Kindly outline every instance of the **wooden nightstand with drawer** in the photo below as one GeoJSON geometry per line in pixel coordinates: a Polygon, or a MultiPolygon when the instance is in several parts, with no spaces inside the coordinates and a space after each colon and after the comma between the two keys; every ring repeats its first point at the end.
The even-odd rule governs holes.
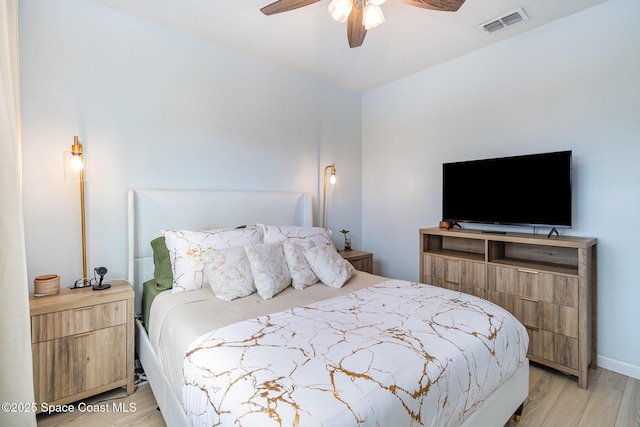
{"type": "Polygon", "coordinates": [[[343,258],[351,263],[356,269],[360,271],[364,271],[369,273],[373,273],[373,254],[369,252],[360,251],[356,250],[349,250],[345,251],[340,251],[339,253],[343,258]]]}
{"type": "Polygon", "coordinates": [[[118,387],[127,386],[127,394],[133,393],[134,372],[134,291],[128,282],[116,280],[109,282],[113,285],[107,290],[95,291],[90,287],[78,289],[63,288],[57,295],[40,297],[30,296],[30,309],[35,399],[39,408],[42,403],[57,405],[73,402],[118,387]]]}

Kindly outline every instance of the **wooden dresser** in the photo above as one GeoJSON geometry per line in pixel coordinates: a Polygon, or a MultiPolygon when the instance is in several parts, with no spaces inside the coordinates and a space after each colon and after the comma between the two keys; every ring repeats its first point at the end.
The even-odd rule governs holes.
{"type": "Polygon", "coordinates": [[[446,230],[432,228],[420,230],[420,280],[425,283],[472,294],[493,302],[511,312],[527,329],[530,338],[528,359],[576,376],[580,387],[587,388],[588,367],[596,368],[597,334],[596,324],[597,270],[597,242],[595,238],[561,237],[517,233],[497,234],[466,230],[446,230]]]}
{"type": "Polygon", "coordinates": [[[112,389],[123,386],[127,386],[127,394],[133,393],[134,373],[134,291],[127,281],[111,281],[111,288],[95,292],[91,287],[76,289],[63,288],[57,295],[38,297],[30,296],[30,307],[35,400],[39,408],[45,403],[55,405],[68,403],[112,389]]]}

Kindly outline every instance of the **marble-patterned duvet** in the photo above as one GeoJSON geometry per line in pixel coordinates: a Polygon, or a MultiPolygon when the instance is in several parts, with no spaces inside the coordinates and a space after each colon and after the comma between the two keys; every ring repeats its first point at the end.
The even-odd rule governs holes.
{"type": "Polygon", "coordinates": [[[468,295],[422,284],[396,280],[390,280],[342,296],[221,327],[196,339],[187,352],[183,366],[183,404],[190,423],[196,426],[359,426],[457,426],[524,362],[529,338],[524,328],[510,313],[487,301],[468,295]]]}

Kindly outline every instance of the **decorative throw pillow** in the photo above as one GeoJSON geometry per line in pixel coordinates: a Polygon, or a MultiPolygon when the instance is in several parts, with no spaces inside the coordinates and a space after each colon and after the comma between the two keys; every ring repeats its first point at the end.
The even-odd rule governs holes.
{"type": "Polygon", "coordinates": [[[317,244],[332,244],[332,232],[327,229],[319,227],[289,226],[281,226],[257,224],[259,226],[263,228],[265,243],[271,243],[288,240],[295,241],[302,241],[307,240],[312,241],[317,244]]]}
{"type": "Polygon", "coordinates": [[[170,255],[166,245],[164,236],[161,236],[154,239],[150,242],[153,251],[154,269],[154,279],[156,283],[156,288],[159,290],[167,290],[172,288],[173,280],[173,276],[170,255]]]}
{"type": "Polygon", "coordinates": [[[202,231],[176,230],[163,230],[166,244],[170,254],[173,276],[172,293],[188,291],[202,288],[208,284],[204,272],[203,254],[208,251],[261,243],[263,242],[263,230],[259,227],[249,227],[242,229],[222,229],[202,231]]]}
{"type": "Polygon", "coordinates": [[[310,266],[304,255],[304,250],[317,245],[313,241],[309,240],[296,241],[290,240],[285,240],[283,243],[283,248],[287,264],[292,281],[293,289],[301,290],[311,285],[318,283],[319,279],[310,266]]]}
{"type": "Polygon", "coordinates": [[[214,294],[219,298],[226,301],[230,301],[236,298],[248,296],[256,291],[251,271],[251,267],[243,246],[230,247],[232,248],[213,250],[208,251],[203,254],[204,270],[205,276],[214,294]]]}
{"type": "Polygon", "coordinates": [[[356,275],[356,270],[350,263],[340,256],[333,245],[318,245],[304,250],[304,254],[312,270],[325,285],[334,288],[340,288],[351,278],[356,275]]]}
{"type": "Polygon", "coordinates": [[[265,300],[270,299],[285,289],[291,284],[291,280],[282,245],[279,241],[278,243],[261,244],[249,246],[244,248],[250,263],[255,286],[259,295],[265,300]]]}

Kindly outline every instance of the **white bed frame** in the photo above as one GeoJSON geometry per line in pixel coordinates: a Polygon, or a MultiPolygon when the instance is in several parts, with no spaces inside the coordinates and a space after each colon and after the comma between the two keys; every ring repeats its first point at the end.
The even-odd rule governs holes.
{"type": "MultiPolygon", "coordinates": [[[[313,216],[311,197],[306,193],[284,192],[200,190],[154,189],[130,189],[128,193],[128,279],[134,288],[136,317],[141,313],[142,284],[153,277],[153,259],[150,241],[159,236],[162,229],[201,229],[229,227],[259,223],[312,226],[313,216]]],[[[164,374],[142,323],[136,319],[136,351],[166,423],[168,427],[189,426],[180,398],[174,395],[164,374]]],[[[461,425],[467,427],[480,425],[502,427],[528,396],[529,368],[526,362],[461,425]]]]}

